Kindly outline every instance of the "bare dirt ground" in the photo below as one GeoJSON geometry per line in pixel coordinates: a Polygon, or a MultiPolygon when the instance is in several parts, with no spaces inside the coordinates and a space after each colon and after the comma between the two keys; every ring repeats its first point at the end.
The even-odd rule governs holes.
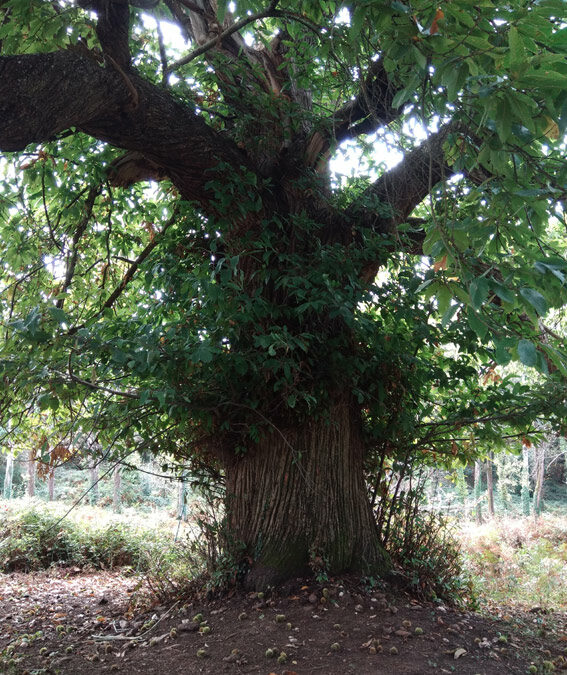
{"type": "Polygon", "coordinates": [[[347,580],[316,584],[299,580],[285,595],[234,594],[222,598],[135,609],[139,595],[137,580],[114,573],[86,574],[78,569],[26,574],[0,575],[0,673],[8,675],[54,673],[77,675],[112,672],[129,674],[256,673],[263,675],[336,675],[457,673],[465,675],[501,675],[507,673],[567,673],[567,615],[546,615],[536,611],[516,612],[496,618],[416,601],[395,589],[368,591],[347,580]]]}

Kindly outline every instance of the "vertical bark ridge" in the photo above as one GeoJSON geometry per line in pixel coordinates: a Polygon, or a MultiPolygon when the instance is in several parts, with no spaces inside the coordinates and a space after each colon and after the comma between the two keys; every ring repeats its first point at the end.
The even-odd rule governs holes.
{"type": "Polygon", "coordinates": [[[289,577],[309,572],[309,566],[334,574],[346,571],[383,572],[387,568],[386,557],[381,547],[363,481],[363,454],[356,411],[343,401],[333,407],[327,419],[314,419],[281,435],[276,433],[269,434],[245,455],[237,459],[227,468],[228,518],[231,534],[237,542],[242,543],[253,562],[247,585],[259,588],[289,577]]]}

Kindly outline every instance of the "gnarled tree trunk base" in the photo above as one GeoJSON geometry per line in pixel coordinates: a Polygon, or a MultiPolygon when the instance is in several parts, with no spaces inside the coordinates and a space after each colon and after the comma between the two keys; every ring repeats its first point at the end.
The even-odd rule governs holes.
{"type": "Polygon", "coordinates": [[[344,572],[357,572],[370,575],[384,575],[389,569],[389,558],[380,544],[363,477],[363,454],[358,411],[344,401],[333,406],[327,419],[313,419],[296,429],[274,430],[243,456],[234,459],[227,468],[227,510],[230,535],[236,544],[243,544],[251,565],[244,582],[247,587],[259,590],[309,572],[334,575],[344,572]]]}

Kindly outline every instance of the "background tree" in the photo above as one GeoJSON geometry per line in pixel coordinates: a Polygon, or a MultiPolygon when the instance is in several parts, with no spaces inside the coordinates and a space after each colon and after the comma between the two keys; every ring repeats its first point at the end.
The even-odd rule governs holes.
{"type": "Polygon", "coordinates": [[[372,508],[400,495],[399,477],[416,465],[476,456],[481,438],[497,436],[505,423],[530,431],[533,420],[550,408],[561,418],[565,401],[560,386],[529,392],[518,382],[503,395],[494,367],[514,359],[559,378],[566,372],[564,347],[544,321],[549,307],[564,303],[563,210],[567,170],[561,153],[567,106],[563,2],[515,0],[504,7],[454,0],[435,7],[424,0],[413,2],[216,2],[212,0],[81,0],[77,3],[11,0],[0,8],[0,150],[8,153],[2,190],[2,413],[17,430],[32,411],[42,410],[62,437],[71,442],[81,429],[95,430],[110,456],[139,442],[188,462],[193,472],[224,481],[229,532],[249,569],[246,582],[257,587],[305,571],[311,561],[333,573],[349,570],[382,573],[389,567],[380,539],[389,518],[380,516],[376,528],[372,508]],[[355,141],[372,166],[368,177],[337,183],[328,168],[340,142],[355,141]],[[177,47],[163,37],[172,24],[186,43],[177,47]],[[386,164],[389,143],[401,152],[398,165],[386,164]]]}
{"type": "Polygon", "coordinates": [[[3,486],[3,499],[10,499],[12,496],[13,481],[14,465],[14,456],[12,452],[8,451],[6,458],[6,463],[3,486]]]}
{"type": "Polygon", "coordinates": [[[494,483],[493,468],[494,464],[493,459],[493,452],[489,452],[486,460],[485,465],[487,485],[487,506],[488,510],[489,518],[493,518],[495,516],[494,499],[494,483]]]}
{"type": "Polygon", "coordinates": [[[523,515],[527,516],[530,515],[530,476],[529,453],[529,447],[525,442],[522,446],[522,461],[521,484],[521,489],[522,507],[523,515]]]}

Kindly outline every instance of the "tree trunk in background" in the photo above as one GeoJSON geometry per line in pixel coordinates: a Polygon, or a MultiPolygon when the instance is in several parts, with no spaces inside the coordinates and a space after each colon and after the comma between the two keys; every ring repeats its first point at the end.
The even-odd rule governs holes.
{"type": "Polygon", "coordinates": [[[27,495],[27,496],[31,498],[35,496],[36,465],[35,454],[35,449],[28,451],[28,459],[27,463],[28,467],[27,495]]]}
{"type": "Polygon", "coordinates": [[[54,501],[55,485],[55,467],[51,467],[49,471],[48,478],[48,501],[54,501]]]}
{"type": "Polygon", "coordinates": [[[14,457],[12,452],[9,452],[6,457],[6,468],[4,480],[3,491],[3,499],[11,499],[12,495],[13,472],[14,470],[14,457]]]}
{"type": "Polygon", "coordinates": [[[487,493],[488,503],[488,513],[490,518],[494,518],[495,514],[494,501],[494,493],[493,470],[493,454],[491,451],[486,462],[487,493]]]}
{"type": "Polygon", "coordinates": [[[481,524],[483,520],[482,513],[481,494],[482,496],[482,464],[480,460],[476,460],[474,467],[474,492],[475,514],[475,519],[477,524],[481,524]]]}
{"type": "Polygon", "coordinates": [[[538,447],[534,448],[534,482],[535,482],[533,498],[533,513],[536,518],[544,511],[544,501],[543,496],[544,490],[545,468],[545,445],[541,443],[538,447]]]}
{"type": "Polygon", "coordinates": [[[524,516],[529,516],[530,512],[530,497],[529,493],[530,483],[529,460],[529,446],[525,444],[522,447],[522,462],[521,485],[521,490],[522,508],[524,516]]]}
{"type": "Polygon", "coordinates": [[[381,547],[363,476],[363,453],[358,418],[347,403],[336,404],[330,412],[328,420],[312,419],[300,425],[291,425],[285,430],[274,431],[263,438],[243,456],[228,460],[226,465],[228,529],[233,545],[244,549],[243,556],[251,565],[244,584],[250,588],[263,589],[280,581],[312,571],[320,575],[353,571],[371,575],[383,575],[389,567],[388,556],[381,547]]]}
{"type": "Polygon", "coordinates": [[[430,501],[431,505],[435,508],[435,500],[436,500],[439,488],[440,472],[434,468],[432,474],[431,486],[430,501]]]}
{"type": "Polygon", "coordinates": [[[114,469],[113,478],[114,478],[113,497],[113,510],[115,513],[119,513],[121,509],[121,467],[117,464],[114,469]]]}
{"type": "Polygon", "coordinates": [[[90,487],[89,496],[90,504],[94,506],[98,503],[100,497],[99,486],[99,467],[96,459],[91,462],[90,467],[90,487]]]}
{"type": "MultiPolygon", "coordinates": [[[[511,483],[510,480],[510,464],[509,464],[511,457],[504,453],[498,453],[495,458],[494,463],[498,477],[497,488],[500,500],[500,503],[504,512],[508,511],[510,507],[510,502],[509,487],[511,483]]],[[[514,477],[517,481],[517,472],[515,472],[514,477]]]]}
{"type": "Polygon", "coordinates": [[[464,469],[461,465],[456,472],[456,484],[457,492],[461,499],[463,508],[464,519],[468,521],[469,513],[469,497],[467,484],[464,469]]]}
{"type": "Polygon", "coordinates": [[[177,520],[186,520],[186,483],[183,476],[178,482],[177,505],[177,520]]]}

